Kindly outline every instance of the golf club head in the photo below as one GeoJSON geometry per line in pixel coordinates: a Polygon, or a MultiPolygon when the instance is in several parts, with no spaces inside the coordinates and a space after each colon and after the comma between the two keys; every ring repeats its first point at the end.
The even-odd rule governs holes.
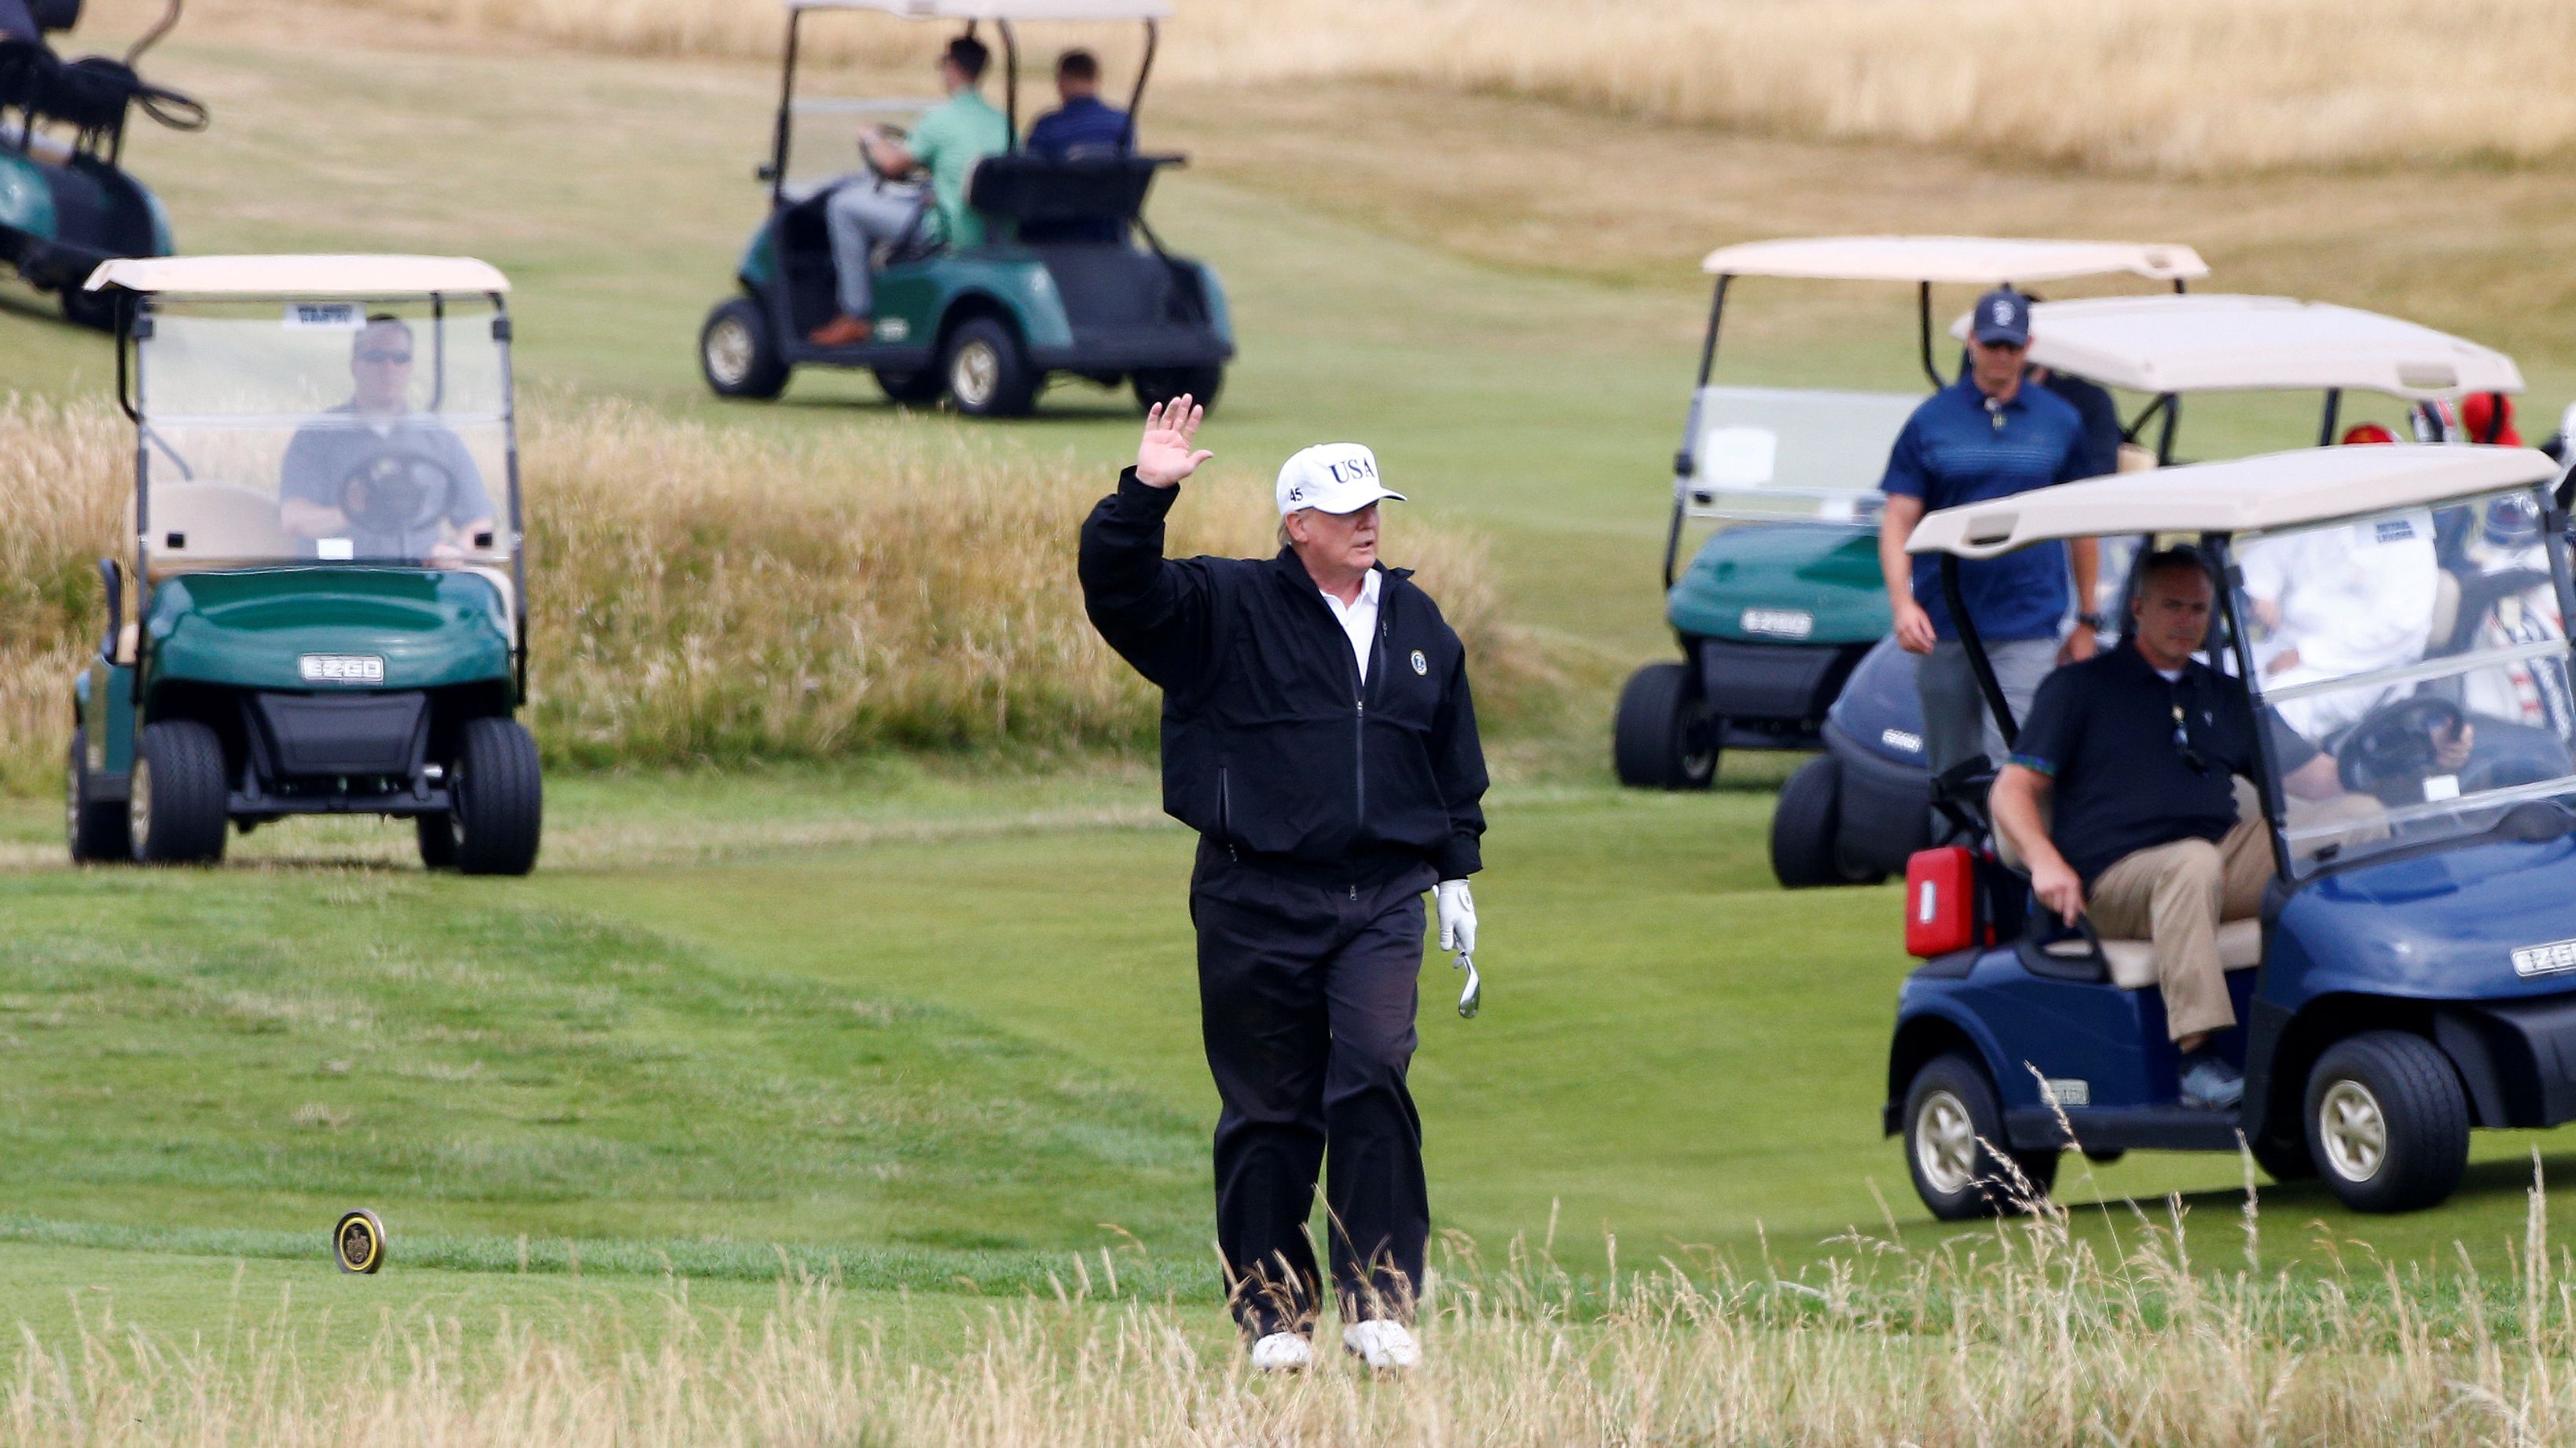
{"type": "Polygon", "coordinates": [[[1453,963],[1453,968],[1463,969],[1467,976],[1457,1007],[1459,1015],[1463,1018],[1472,1019],[1479,1013],[1481,988],[1480,980],[1470,953],[1461,951],[1453,963]]]}

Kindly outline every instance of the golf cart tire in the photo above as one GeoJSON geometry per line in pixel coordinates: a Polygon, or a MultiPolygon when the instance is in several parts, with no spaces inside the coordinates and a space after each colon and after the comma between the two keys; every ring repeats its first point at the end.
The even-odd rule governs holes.
{"type": "Polygon", "coordinates": [[[945,373],[937,368],[906,369],[874,368],[872,372],[877,383],[890,401],[900,405],[925,406],[937,402],[945,387],[945,373]]]}
{"type": "Polygon", "coordinates": [[[1951,1052],[1924,1064],[1908,1087],[1904,1103],[1903,1138],[1909,1174],[1920,1198],[1937,1220],[1962,1221],[2028,1212],[2053,1186],[2061,1152],[2054,1150],[1996,1152],[1995,1146],[2006,1140],[2000,1106],[1983,1067],[1966,1055],[1951,1052]],[[1973,1169],[1954,1183],[1937,1182],[1925,1164],[1926,1113],[1937,1105],[1961,1112],[1972,1135],[1973,1169]]]}
{"type": "Polygon", "coordinates": [[[228,789],[221,741],[213,728],[191,719],[157,721],[146,726],[137,738],[129,819],[131,858],[145,864],[212,864],[221,860],[226,840],[228,789]]]}
{"type": "Polygon", "coordinates": [[[66,772],[66,826],[69,857],[74,864],[130,863],[132,858],[127,811],[123,802],[89,800],[86,767],[85,728],[75,728],[68,750],[66,772]]]}
{"type": "Polygon", "coordinates": [[[1685,664],[1663,661],[1641,667],[1628,680],[1621,693],[1614,725],[1614,764],[1619,782],[1630,787],[1670,790],[1702,790],[1711,787],[1717,770],[1719,750],[1685,664]],[[1711,741],[1704,753],[1691,753],[1691,737],[1695,731],[1709,735],[1711,741]]]}
{"type": "Polygon", "coordinates": [[[702,372],[712,390],[723,397],[772,401],[783,392],[791,375],[763,309],[747,297],[736,297],[721,303],[712,311],[702,329],[699,349],[702,372]]]}
{"type": "Polygon", "coordinates": [[[424,868],[431,870],[453,870],[457,863],[457,836],[453,813],[445,811],[418,814],[414,819],[419,854],[424,868]]]}
{"type": "Polygon", "coordinates": [[[1769,850],[1775,877],[1785,889],[1802,889],[1848,883],[1840,863],[1839,832],[1840,761],[1828,752],[1808,759],[1786,780],[1777,797],[1770,829],[1769,850]]]}
{"type": "Polygon", "coordinates": [[[952,331],[942,352],[938,375],[959,413],[975,417],[1019,417],[1032,411],[1042,377],[1034,369],[1016,331],[1004,320],[990,316],[974,316],[963,321],[952,331]]]}
{"type": "Polygon", "coordinates": [[[1224,368],[1220,365],[1193,367],[1139,369],[1132,375],[1130,382],[1140,410],[1148,410],[1184,394],[1191,395],[1195,404],[1213,413],[1224,379],[1224,368]]]}
{"type": "Polygon", "coordinates": [[[532,738],[516,720],[499,717],[469,719],[462,727],[452,786],[457,804],[452,827],[455,868],[466,875],[526,875],[534,867],[541,836],[542,792],[539,756],[532,738]]]}
{"type": "Polygon", "coordinates": [[[2327,1185],[2346,1206],[2356,1211],[2381,1214],[2411,1211],[2436,1205],[2456,1191],[2466,1167],[2471,1124],[2467,1095],[2451,1062],[2430,1040],[2400,1030],[2365,1031],[2338,1042],[2322,1053],[2310,1074],[2302,1102],[2306,1146],[2327,1185]],[[2331,1099],[2376,1112],[2383,1144],[2376,1163],[2356,1161],[2345,1132],[2330,1137],[2321,1118],[2331,1099]]]}
{"type": "Polygon", "coordinates": [[[2303,1136],[2284,1137],[2266,1136],[2248,1141],[2247,1149],[2256,1164],[2276,1183],[2290,1183],[2315,1179],[2320,1173],[2303,1136]]]}

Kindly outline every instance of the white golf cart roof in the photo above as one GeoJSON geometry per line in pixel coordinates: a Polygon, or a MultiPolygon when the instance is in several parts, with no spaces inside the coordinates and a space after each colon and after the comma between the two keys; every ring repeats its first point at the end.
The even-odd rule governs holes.
{"type": "Polygon", "coordinates": [[[869,10],[910,19],[1017,21],[1112,21],[1165,19],[1172,13],[1168,0],[784,0],[788,10],[869,10]]]}
{"type": "Polygon", "coordinates": [[[1939,236],[1845,236],[1761,241],[1722,247],[1706,255],[1701,268],[1709,274],[1805,279],[1996,285],[2008,282],[2029,283],[2123,273],[2160,281],[2193,280],[2208,276],[2208,267],[2191,247],[2181,245],[1939,236]]]}
{"type": "Polygon", "coordinates": [[[491,265],[471,258],[394,255],[241,255],[115,259],[101,263],[86,280],[86,290],[121,287],[138,293],[291,298],[314,297],[390,297],[440,293],[506,293],[509,281],[491,265]]]}
{"type": "Polygon", "coordinates": [[[2390,511],[2557,479],[2560,467],[2535,449],[2496,446],[2399,444],[2321,447],[2096,478],[1936,511],[1923,518],[1907,541],[1907,551],[1987,558],[2048,540],[2163,533],[2236,533],[2278,529],[2390,511]]]}
{"type": "MultiPolygon", "coordinates": [[[[2501,352],[2416,323],[2355,308],[2272,296],[2171,294],[2042,302],[2031,307],[2031,361],[2106,385],[2145,394],[2257,390],[2357,390],[2415,399],[2449,397],[2472,392],[2520,392],[2525,384],[2514,361],[2501,352]]],[[[1968,335],[1964,315],[1949,328],[1954,339],[1968,335]]]]}

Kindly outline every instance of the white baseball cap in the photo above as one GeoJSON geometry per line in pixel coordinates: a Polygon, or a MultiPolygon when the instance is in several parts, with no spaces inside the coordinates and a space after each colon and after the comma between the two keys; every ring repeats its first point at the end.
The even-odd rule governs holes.
{"type": "Polygon", "coordinates": [[[1283,464],[1276,483],[1276,499],[1281,516],[1307,508],[1338,515],[1350,514],[1382,499],[1405,501],[1405,495],[1386,489],[1380,480],[1376,459],[1368,446],[1352,443],[1326,443],[1302,449],[1283,464]]]}

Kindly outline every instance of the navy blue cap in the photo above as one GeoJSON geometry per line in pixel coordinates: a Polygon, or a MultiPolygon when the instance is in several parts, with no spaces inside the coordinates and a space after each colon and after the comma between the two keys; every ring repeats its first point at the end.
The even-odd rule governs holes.
{"type": "Polygon", "coordinates": [[[1978,344],[2007,344],[2017,347],[2027,346],[2030,334],[2029,299],[2006,286],[1997,288],[1980,297],[1974,308],[1971,335],[1978,344]]]}

